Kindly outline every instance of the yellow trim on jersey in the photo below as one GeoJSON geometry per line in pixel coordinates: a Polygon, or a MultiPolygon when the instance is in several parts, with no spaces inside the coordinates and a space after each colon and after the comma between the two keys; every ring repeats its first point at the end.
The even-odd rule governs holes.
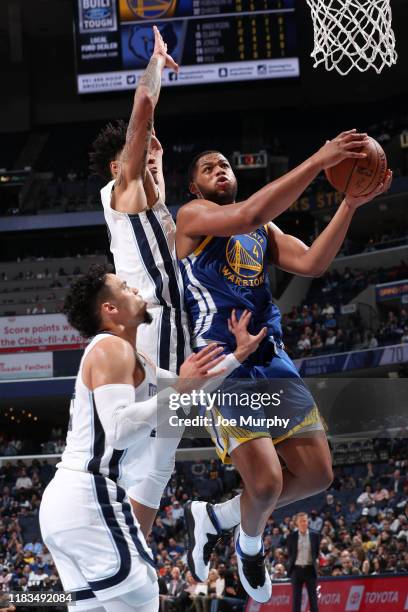
{"type": "Polygon", "coordinates": [[[194,255],[197,256],[201,254],[201,253],[214,236],[207,236],[199,245],[193,252],[194,255]]]}

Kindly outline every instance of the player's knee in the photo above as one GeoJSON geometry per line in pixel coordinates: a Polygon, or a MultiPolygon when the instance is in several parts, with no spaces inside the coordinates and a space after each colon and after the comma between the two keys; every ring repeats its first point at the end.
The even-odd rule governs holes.
{"type": "Polygon", "coordinates": [[[321,487],[320,491],[323,491],[329,488],[333,481],[334,476],[332,467],[331,462],[328,461],[323,464],[320,475],[320,483],[321,487]]]}
{"type": "Polygon", "coordinates": [[[268,472],[258,476],[251,486],[249,492],[259,505],[260,504],[263,506],[268,507],[276,502],[281,493],[283,484],[281,470],[275,469],[277,470],[271,469],[268,472]]]}
{"type": "Polygon", "coordinates": [[[310,470],[310,486],[311,494],[316,494],[324,491],[329,488],[332,482],[334,477],[331,463],[332,462],[328,461],[317,464],[316,469],[310,470]]]}

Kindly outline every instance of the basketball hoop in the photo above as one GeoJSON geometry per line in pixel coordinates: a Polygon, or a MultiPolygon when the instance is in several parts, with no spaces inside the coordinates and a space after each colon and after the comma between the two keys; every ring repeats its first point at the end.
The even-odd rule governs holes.
{"type": "Polygon", "coordinates": [[[342,75],[346,75],[354,68],[363,72],[373,67],[379,75],[385,66],[389,67],[396,63],[395,38],[391,22],[392,17],[391,13],[390,0],[306,0],[311,9],[314,31],[314,48],[311,54],[315,61],[314,68],[323,63],[328,71],[335,69],[342,75]]]}

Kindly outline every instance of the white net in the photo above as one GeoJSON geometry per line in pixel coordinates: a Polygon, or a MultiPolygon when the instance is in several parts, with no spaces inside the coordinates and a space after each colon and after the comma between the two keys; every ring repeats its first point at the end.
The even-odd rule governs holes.
{"type": "Polygon", "coordinates": [[[362,72],[373,67],[379,74],[385,66],[389,67],[396,63],[395,38],[392,28],[392,21],[390,0],[306,0],[311,9],[314,29],[314,48],[311,54],[315,61],[314,68],[323,62],[327,70],[336,70],[342,75],[346,75],[354,68],[362,72]]]}

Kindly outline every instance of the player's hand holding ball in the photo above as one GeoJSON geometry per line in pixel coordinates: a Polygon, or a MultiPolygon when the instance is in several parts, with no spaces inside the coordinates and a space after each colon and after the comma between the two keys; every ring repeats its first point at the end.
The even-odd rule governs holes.
{"type": "Polygon", "coordinates": [[[369,202],[373,199],[379,195],[388,191],[390,187],[392,182],[393,174],[391,170],[387,169],[384,181],[380,183],[372,193],[362,196],[354,196],[346,193],[344,200],[349,207],[354,210],[363,205],[369,202]]]}
{"type": "Polygon", "coordinates": [[[366,133],[359,133],[355,129],[343,132],[333,139],[327,141],[315,155],[317,162],[322,170],[329,168],[338,164],[346,159],[365,159],[367,155],[362,149],[368,138],[366,133]]]}
{"type": "MultiPolygon", "coordinates": [[[[387,159],[384,151],[379,143],[371,137],[367,136],[359,142],[359,147],[353,150],[353,155],[345,158],[333,166],[326,167],[325,171],[326,177],[333,187],[338,191],[345,193],[345,202],[350,208],[354,209],[370,201],[377,196],[385,192],[390,188],[392,180],[392,172],[387,169],[387,159]]],[[[327,146],[335,141],[331,141],[324,146],[327,146]]],[[[352,134],[345,132],[344,134],[349,134],[348,139],[352,134]]]]}
{"type": "Polygon", "coordinates": [[[154,37],[155,41],[153,53],[153,56],[159,56],[163,57],[165,62],[163,66],[172,70],[177,73],[179,69],[178,65],[175,61],[167,52],[167,45],[164,41],[157,26],[153,26],[154,37]]]}

